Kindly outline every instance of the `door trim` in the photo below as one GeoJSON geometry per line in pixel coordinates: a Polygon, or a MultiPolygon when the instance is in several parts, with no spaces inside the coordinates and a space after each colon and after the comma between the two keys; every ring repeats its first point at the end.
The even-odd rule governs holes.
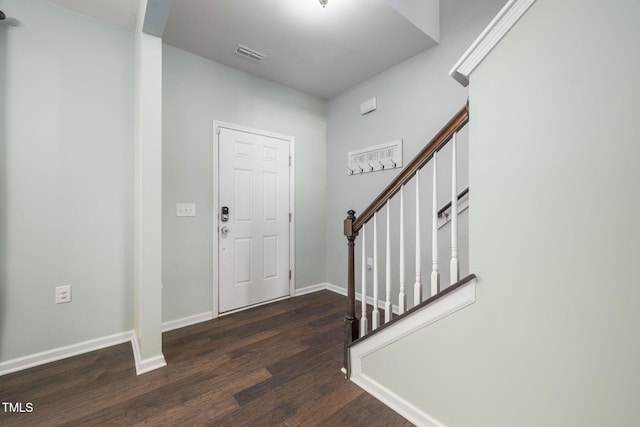
{"type": "MultiPolygon", "coordinates": [[[[265,136],[282,140],[288,142],[290,149],[289,151],[291,160],[289,171],[289,204],[291,216],[291,220],[289,224],[289,268],[291,271],[291,278],[289,281],[289,296],[283,298],[288,298],[294,296],[295,290],[295,221],[296,217],[295,212],[295,138],[291,136],[258,129],[226,122],[214,120],[212,129],[213,131],[213,156],[212,160],[213,172],[213,191],[212,195],[213,205],[213,268],[212,275],[213,281],[212,285],[213,293],[213,319],[220,316],[218,303],[219,281],[219,266],[218,262],[219,234],[218,226],[219,206],[218,196],[219,192],[219,157],[218,153],[219,143],[219,135],[217,131],[218,128],[223,128],[265,136]]],[[[231,311],[235,312],[261,305],[263,303],[259,303],[231,311]]]]}

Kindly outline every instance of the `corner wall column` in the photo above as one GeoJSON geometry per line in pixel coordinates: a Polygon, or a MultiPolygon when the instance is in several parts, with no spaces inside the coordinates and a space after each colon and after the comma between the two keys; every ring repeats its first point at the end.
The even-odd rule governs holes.
{"type": "Polygon", "coordinates": [[[145,32],[143,28],[151,18],[157,17],[158,7],[158,0],[140,0],[135,38],[135,114],[134,213],[134,323],[135,335],[133,345],[137,373],[141,374],[166,365],[162,352],[161,311],[162,304],[161,235],[162,151],[162,38],[145,32]],[[147,16],[150,9],[153,13],[147,16]]]}

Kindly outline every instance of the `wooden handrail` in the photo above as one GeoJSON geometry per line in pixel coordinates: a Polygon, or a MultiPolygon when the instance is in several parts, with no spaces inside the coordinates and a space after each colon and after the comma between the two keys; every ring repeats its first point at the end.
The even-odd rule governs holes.
{"type": "MultiPolygon", "coordinates": [[[[452,206],[452,201],[448,201],[437,213],[437,216],[441,218],[442,214],[452,206]]],[[[457,199],[459,200],[469,193],[469,187],[464,188],[459,194],[458,192],[457,199]]]]}
{"type": "Polygon", "coordinates": [[[352,224],[353,232],[356,233],[373,217],[374,213],[380,210],[390,198],[394,196],[404,184],[410,180],[415,175],[416,171],[423,167],[433,156],[433,154],[443,147],[455,133],[468,123],[469,119],[468,110],[466,104],[419,153],[378,196],[361,214],[352,224]]]}
{"type": "Polygon", "coordinates": [[[348,348],[360,335],[358,320],[355,314],[355,256],[354,251],[355,241],[359,231],[387,202],[393,196],[433,157],[435,153],[443,147],[469,120],[468,109],[466,104],[419,153],[363,212],[357,219],[353,210],[348,211],[348,215],[344,222],[344,234],[348,241],[347,302],[347,313],[344,325],[344,366],[346,378],[350,378],[351,367],[349,359],[348,348]]]}

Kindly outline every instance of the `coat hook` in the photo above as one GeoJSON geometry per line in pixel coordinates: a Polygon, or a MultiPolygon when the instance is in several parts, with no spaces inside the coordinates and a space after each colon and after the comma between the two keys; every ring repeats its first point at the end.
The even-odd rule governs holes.
{"type": "Polygon", "coordinates": [[[364,172],[363,168],[359,165],[358,166],[360,173],[363,173],[364,172]]]}
{"type": "Polygon", "coordinates": [[[382,170],[386,169],[385,168],[385,165],[380,161],[379,162],[381,171],[382,170]]]}
{"type": "Polygon", "coordinates": [[[348,169],[348,173],[349,175],[353,175],[354,171],[349,167],[348,169]]]}
{"type": "Polygon", "coordinates": [[[369,170],[372,171],[374,170],[374,167],[369,163],[368,162],[369,170]]]}
{"type": "Polygon", "coordinates": [[[396,168],[397,164],[396,163],[393,159],[390,159],[391,165],[392,163],[393,168],[396,168]]]}

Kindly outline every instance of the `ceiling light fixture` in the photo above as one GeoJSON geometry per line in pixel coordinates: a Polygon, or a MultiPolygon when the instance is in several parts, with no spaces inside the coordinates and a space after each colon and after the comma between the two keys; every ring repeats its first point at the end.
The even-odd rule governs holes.
{"type": "Polygon", "coordinates": [[[322,6],[323,8],[327,5],[328,1],[329,0],[319,0],[319,2],[322,6]]]}

